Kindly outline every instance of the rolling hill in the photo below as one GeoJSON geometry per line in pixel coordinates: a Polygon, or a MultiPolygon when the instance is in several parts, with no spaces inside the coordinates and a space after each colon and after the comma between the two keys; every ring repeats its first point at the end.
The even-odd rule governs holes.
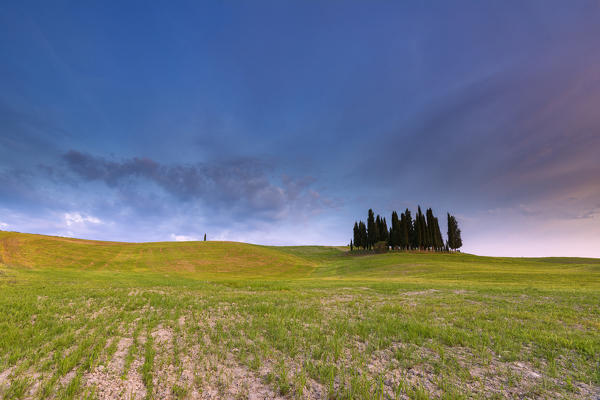
{"type": "Polygon", "coordinates": [[[235,242],[221,242],[217,241],[132,243],[98,241],[0,231],[0,264],[20,268],[41,269],[175,273],[203,279],[301,279],[400,281],[418,283],[456,283],[512,286],[551,287],[596,287],[600,285],[600,259],[578,258],[525,258],[487,257],[461,253],[391,252],[384,254],[351,254],[346,247],[314,246],[266,246],[235,242]]]}
{"type": "Polygon", "coordinates": [[[192,274],[206,277],[215,276],[250,277],[296,277],[305,276],[311,272],[315,264],[306,258],[280,251],[275,248],[236,242],[172,242],[132,243],[97,241],[10,232],[0,232],[0,263],[10,266],[40,269],[68,269],[105,270],[141,272],[171,272],[192,274]]]}

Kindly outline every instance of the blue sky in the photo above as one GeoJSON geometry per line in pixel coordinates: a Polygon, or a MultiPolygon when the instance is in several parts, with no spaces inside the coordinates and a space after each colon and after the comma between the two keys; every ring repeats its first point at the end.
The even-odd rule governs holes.
{"type": "Polygon", "coordinates": [[[456,215],[463,231],[464,250],[478,254],[527,256],[558,255],[600,256],[600,31],[600,5],[595,1],[413,2],[370,1],[358,2],[76,2],[2,2],[0,14],[0,229],[100,239],[139,241],[194,239],[207,233],[209,238],[268,244],[347,244],[355,218],[365,218],[368,207],[385,216],[396,210],[432,207],[441,218],[447,210],[456,215]]]}

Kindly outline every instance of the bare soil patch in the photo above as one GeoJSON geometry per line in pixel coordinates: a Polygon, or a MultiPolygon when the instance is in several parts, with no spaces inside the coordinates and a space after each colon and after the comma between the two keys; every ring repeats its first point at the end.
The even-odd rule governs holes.
{"type": "MultiPolygon", "coordinates": [[[[139,371],[143,361],[137,358],[132,362],[126,377],[122,377],[123,370],[125,363],[125,359],[129,349],[133,342],[133,338],[121,338],[117,345],[117,349],[114,354],[108,365],[98,365],[92,372],[84,374],[83,379],[86,386],[95,388],[96,397],[100,400],[121,398],[128,399],[143,399],[146,395],[146,389],[144,385],[139,371]]],[[[140,342],[144,342],[144,338],[140,338],[140,342]]]]}

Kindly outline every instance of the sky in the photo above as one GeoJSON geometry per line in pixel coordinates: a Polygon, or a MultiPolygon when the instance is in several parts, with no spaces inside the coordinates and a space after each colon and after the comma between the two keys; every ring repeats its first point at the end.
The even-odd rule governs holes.
{"type": "Polygon", "coordinates": [[[432,208],[445,232],[447,211],[457,216],[466,253],[503,256],[600,256],[600,4],[596,1],[324,1],[88,2],[56,0],[51,2],[3,1],[0,6],[0,229],[5,230],[105,240],[134,241],[193,240],[203,238],[280,245],[312,244],[339,245],[350,242],[354,220],[366,218],[368,208],[388,218],[393,210],[432,208]]]}

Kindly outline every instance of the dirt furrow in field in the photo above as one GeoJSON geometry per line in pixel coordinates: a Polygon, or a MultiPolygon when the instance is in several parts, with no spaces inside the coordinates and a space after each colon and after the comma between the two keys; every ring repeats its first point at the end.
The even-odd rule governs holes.
{"type": "MultiPolygon", "coordinates": [[[[110,361],[107,365],[99,365],[91,372],[84,374],[83,381],[87,387],[94,387],[96,396],[99,400],[120,398],[131,399],[143,399],[146,395],[146,390],[141,377],[139,370],[143,362],[138,356],[133,360],[126,376],[123,375],[127,355],[134,342],[132,337],[124,337],[118,341],[117,348],[110,361]]],[[[144,338],[139,339],[140,345],[145,342],[144,338]]]]}
{"type": "Polygon", "coordinates": [[[264,377],[250,370],[243,365],[235,361],[230,354],[225,360],[209,355],[199,367],[197,380],[202,382],[201,392],[199,393],[197,398],[202,399],[237,399],[241,398],[250,400],[277,399],[281,400],[286,398],[279,395],[272,386],[265,383],[264,377]]]}
{"type": "Polygon", "coordinates": [[[9,383],[9,378],[14,368],[15,367],[10,367],[5,370],[1,372],[0,373],[0,389],[2,388],[9,383]]]}
{"type": "Polygon", "coordinates": [[[177,379],[173,362],[173,330],[169,327],[163,326],[161,323],[152,333],[154,347],[157,355],[154,361],[153,381],[154,391],[154,397],[162,399],[167,399],[172,398],[172,389],[177,379]]]}

